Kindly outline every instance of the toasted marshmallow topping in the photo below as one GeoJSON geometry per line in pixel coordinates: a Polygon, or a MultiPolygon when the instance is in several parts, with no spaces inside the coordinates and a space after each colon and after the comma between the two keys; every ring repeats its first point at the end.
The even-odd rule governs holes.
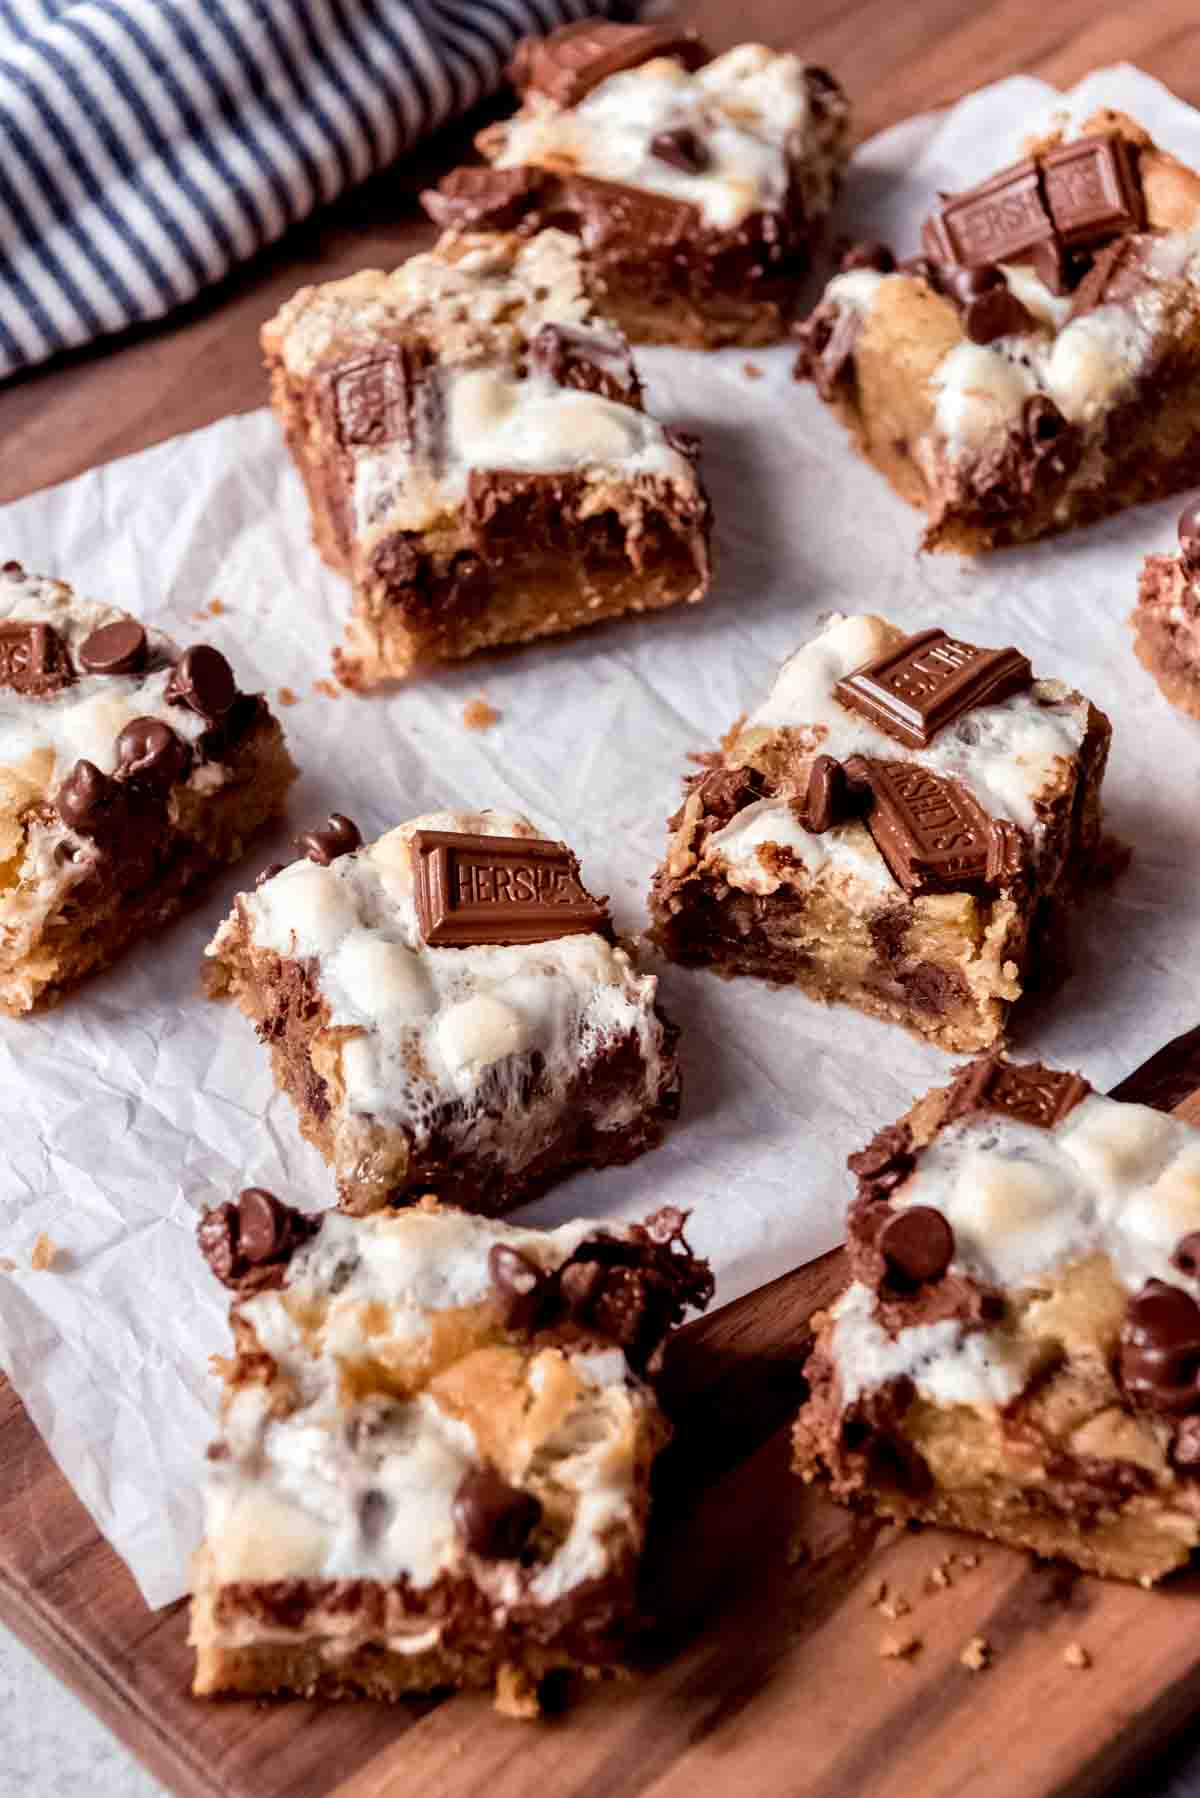
{"type": "MultiPolygon", "coordinates": [[[[665,195],[695,205],[707,226],[730,230],[752,212],[781,210],[787,202],[794,164],[822,159],[822,143],[814,125],[804,62],[793,53],[777,54],[751,43],[733,49],[690,74],[678,61],[664,57],[608,77],[569,110],[534,92],[504,131],[502,152],[493,159],[497,167],[541,166],[582,174],[665,195]],[[702,147],[706,166],[695,172],[679,168],[655,154],[651,144],[661,133],[690,131],[702,147]]],[[[832,161],[825,177],[832,187],[832,161]]]]}

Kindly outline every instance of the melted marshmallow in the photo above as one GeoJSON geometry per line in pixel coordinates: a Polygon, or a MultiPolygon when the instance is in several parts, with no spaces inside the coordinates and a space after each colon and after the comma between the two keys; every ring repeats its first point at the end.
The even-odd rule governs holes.
{"type": "Polygon", "coordinates": [[[379,448],[359,446],[355,450],[354,500],[356,529],[363,537],[380,529],[423,529],[435,515],[462,507],[472,470],[511,470],[539,473],[582,473],[595,483],[628,482],[649,475],[682,487],[695,488],[696,478],[690,462],[669,444],[664,426],[643,411],[590,392],[561,386],[546,375],[520,379],[495,368],[448,369],[430,376],[446,426],[434,480],[412,481],[426,471],[420,458],[401,440],[379,448]]]}
{"type": "Polygon", "coordinates": [[[662,57],[607,78],[569,110],[534,92],[504,131],[497,167],[539,166],[558,167],[688,202],[696,207],[707,225],[724,230],[738,225],[751,211],[781,211],[788,199],[792,158],[809,161],[821,155],[802,60],[793,54],[775,54],[758,45],[742,45],[689,74],[677,61],[662,57]],[[651,152],[651,142],[660,132],[694,130],[709,155],[707,167],[697,174],[676,168],[651,152]]]}

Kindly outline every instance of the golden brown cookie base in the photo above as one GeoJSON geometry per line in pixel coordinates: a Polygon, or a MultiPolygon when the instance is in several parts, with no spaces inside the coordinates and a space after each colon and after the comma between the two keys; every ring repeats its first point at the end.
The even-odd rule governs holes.
{"type": "Polygon", "coordinates": [[[1134,632],[1134,653],[1171,704],[1193,717],[1200,718],[1200,621],[1194,601],[1187,603],[1190,584],[1177,557],[1153,556],[1147,558],[1139,585],[1138,602],[1130,620],[1134,632]],[[1172,609],[1183,610],[1184,618],[1172,618],[1172,609]]]}
{"type": "Polygon", "coordinates": [[[214,792],[200,795],[183,788],[177,795],[174,812],[175,828],[161,848],[153,884],[139,891],[128,891],[118,869],[111,884],[78,900],[71,897],[47,921],[27,951],[18,956],[0,954],[0,1010],[15,1017],[53,1005],[79,980],[113,963],[126,949],[155,933],[197,899],[216,870],[240,860],[251,837],[285,810],[287,790],[298,773],[286,749],[278,722],[266,715],[228,756],[226,784],[214,792]]]}
{"type": "Polygon", "coordinates": [[[630,341],[637,344],[663,345],[700,350],[737,346],[749,348],[764,347],[784,339],[791,326],[791,311],[777,302],[740,299],[730,295],[713,295],[703,304],[682,295],[656,301],[647,297],[644,282],[632,282],[627,286],[611,275],[605,277],[605,309],[630,341]]]}
{"type": "Polygon", "coordinates": [[[337,678],[350,689],[363,690],[390,679],[402,679],[433,665],[463,660],[480,652],[564,634],[627,614],[655,611],[683,603],[699,603],[708,583],[698,581],[695,564],[685,550],[670,552],[641,571],[621,557],[589,558],[586,551],[576,559],[532,555],[493,575],[490,590],[480,606],[450,604],[441,610],[432,609],[421,619],[406,618],[383,584],[370,579],[360,584],[345,648],[334,651],[337,678]]]}
{"type": "MultiPolygon", "coordinates": [[[[1083,1521],[1031,1504],[1023,1485],[994,1478],[974,1488],[934,1493],[920,1501],[882,1483],[872,1486],[868,1507],[879,1516],[901,1522],[923,1522],[987,1538],[1044,1557],[1064,1560],[1089,1573],[1149,1586],[1185,1565],[1200,1541],[1200,1518],[1172,1507],[1169,1501],[1149,1495],[1129,1499],[1083,1521]]],[[[796,1471],[808,1479],[815,1477],[807,1443],[797,1440],[796,1471]]],[[[1047,1491],[1053,1492],[1053,1477],[1047,1473],[1047,1491]]]]}

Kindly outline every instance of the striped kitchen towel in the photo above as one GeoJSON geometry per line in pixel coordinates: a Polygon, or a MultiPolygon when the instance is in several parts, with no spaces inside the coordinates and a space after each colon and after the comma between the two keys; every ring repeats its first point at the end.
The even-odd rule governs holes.
{"type": "Polygon", "coordinates": [[[160,317],[280,236],[313,209],[392,161],[422,136],[497,87],[517,39],[596,12],[630,16],[628,0],[0,0],[0,378],[97,337],[160,317]]]}

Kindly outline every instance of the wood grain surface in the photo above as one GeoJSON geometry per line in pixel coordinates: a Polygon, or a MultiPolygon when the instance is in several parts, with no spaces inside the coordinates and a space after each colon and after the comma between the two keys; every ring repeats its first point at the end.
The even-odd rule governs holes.
{"type": "MultiPolygon", "coordinates": [[[[152,1614],[54,1465],[11,1389],[0,1380],[0,1614],[171,1789],[189,1798],[386,1798],[391,1795],[588,1798],[730,1792],[832,1798],[1081,1796],[1111,1789],[1200,1704],[1200,1580],[1191,1575],[1152,1595],[1036,1570],[1026,1558],[994,1548],[933,1597],[925,1578],[953,1544],[931,1532],[887,1537],[803,1489],[787,1473],[786,1422],[800,1398],[807,1322],[841,1277],[837,1255],[786,1277],[682,1333],[667,1371],[680,1432],[661,1483],[657,1585],[664,1626],[648,1674],[634,1685],[594,1692],[566,1720],[530,1730],[498,1719],[482,1697],[402,1706],[197,1704],[186,1695],[190,1669],[182,1606],[152,1614]],[[888,1626],[866,1602],[881,1577],[911,1598],[912,1615],[888,1626]],[[922,1645],[911,1659],[880,1659],[880,1637],[909,1626],[922,1645]],[[977,1632],[990,1640],[995,1664],[976,1674],[959,1664],[959,1650],[977,1632]],[[1062,1649],[1082,1641],[1095,1662],[1087,1673],[1065,1667],[1062,1649]]],[[[0,389],[0,502],[265,400],[256,336],[261,322],[295,286],[369,266],[391,266],[432,237],[414,195],[462,155],[478,117],[320,214],[255,263],[161,325],[76,353],[0,389]]],[[[719,49],[748,36],[795,47],[837,71],[855,102],[858,137],[1020,69],[1064,85],[1105,61],[1133,59],[1200,104],[1200,18],[1192,0],[1118,6],[1099,0],[920,0],[694,0],[680,8],[719,49]]],[[[1200,1030],[1163,1051],[1123,1093],[1200,1117],[1200,1030]]]]}
{"type": "MultiPolygon", "coordinates": [[[[477,1798],[529,1798],[683,1798],[736,1791],[738,1798],[948,1798],[1090,1798],[1112,1790],[1200,1704],[1200,1573],[1151,1594],[1038,1565],[1025,1555],[933,1531],[898,1531],[852,1515],[801,1484],[788,1470],[789,1423],[802,1397],[809,1317],[835,1294],[844,1275],[838,1250],[681,1331],[670,1351],[662,1389],[678,1430],[658,1481],[650,1599],[659,1624],[638,1679],[587,1690],[566,1716],[532,1727],[497,1717],[487,1697],[471,1694],[398,1706],[193,1701],[183,1604],[152,1614],[60,1474],[11,1390],[0,1388],[0,1614],[180,1798],[477,1798]],[[870,1602],[881,1580],[909,1601],[909,1613],[889,1621],[870,1602]],[[974,1635],[989,1642],[992,1665],[974,1673],[959,1658],[974,1635]],[[896,1659],[880,1655],[885,1636],[913,1634],[920,1647],[896,1659]],[[951,1551],[978,1554],[978,1566],[950,1563],[948,1589],[930,1582],[951,1551]],[[1069,1644],[1082,1643],[1093,1663],[1081,1672],[1063,1660],[1069,1644]]],[[[1165,1049],[1118,1090],[1147,1103],[1168,1094],[1178,1112],[1200,1123],[1200,1030],[1165,1049]]]]}
{"type": "MultiPolygon", "coordinates": [[[[471,131],[462,125],[298,228],[281,244],[166,323],[70,356],[0,390],[0,502],[66,478],[84,469],[265,401],[257,338],[260,323],[299,285],[373,266],[389,267],[431,240],[432,230],[417,207],[415,194],[462,155],[471,131]]],[[[913,113],[949,103],[971,89],[1020,70],[1066,86],[1096,66],[1123,59],[1136,61],[1188,100],[1200,103],[1200,13],[1192,0],[987,0],[727,0],[682,0],[678,10],[718,49],[749,37],[796,49],[837,72],[851,94],[860,139],[913,113]]]]}

